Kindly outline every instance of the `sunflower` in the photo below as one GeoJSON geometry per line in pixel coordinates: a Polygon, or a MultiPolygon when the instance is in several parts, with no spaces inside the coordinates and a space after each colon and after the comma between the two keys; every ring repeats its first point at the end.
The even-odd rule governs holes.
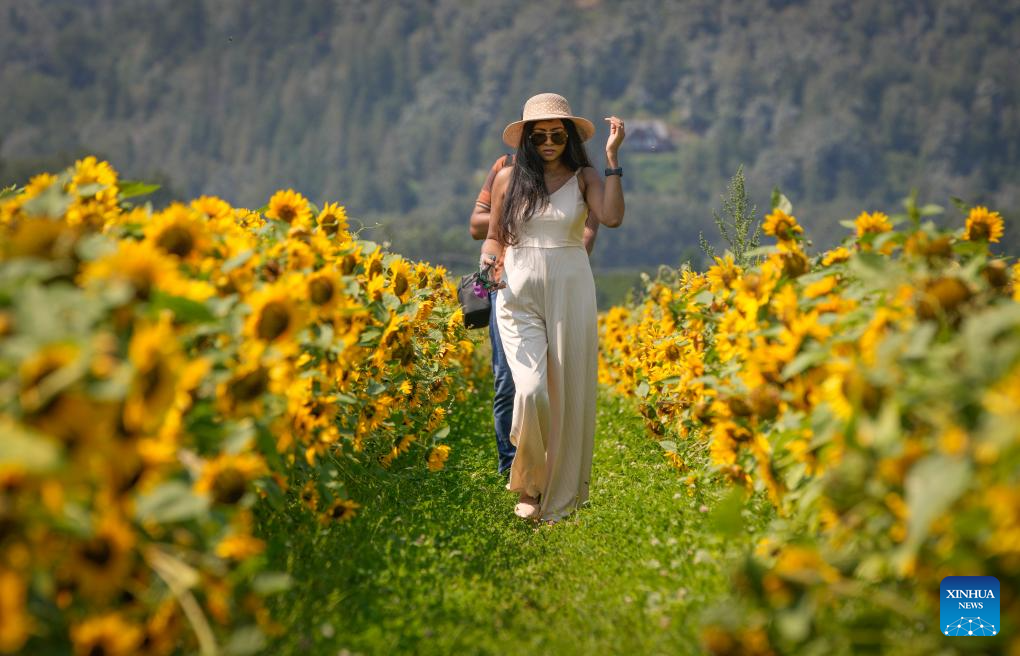
{"type": "Polygon", "coordinates": [[[185,363],[169,313],[164,313],[158,323],[150,325],[143,324],[136,329],[128,350],[129,358],[135,373],[124,407],[124,426],[130,430],[145,433],[158,429],[176,397],[176,386],[185,363]]]}
{"type": "Polygon", "coordinates": [[[356,451],[361,451],[363,437],[369,435],[380,427],[390,414],[394,399],[386,395],[382,395],[368,400],[360,410],[355,438],[354,447],[356,451]]]}
{"type": "Polygon", "coordinates": [[[295,429],[302,433],[310,435],[316,431],[330,428],[333,424],[339,410],[335,397],[324,394],[316,390],[316,384],[310,376],[295,379],[288,387],[286,393],[288,404],[288,412],[291,418],[291,422],[295,429]]]}
{"type": "Polygon", "coordinates": [[[789,323],[799,313],[799,300],[795,289],[793,285],[787,284],[782,287],[771,297],[769,305],[773,315],[782,322],[789,323]]]}
{"type": "Polygon", "coordinates": [[[364,258],[361,262],[366,279],[370,279],[374,277],[383,275],[385,268],[383,262],[383,255],[381,247],[377,247],[374,251],[364,258]]]}
{"type": "Polygon", "coordinates": [[[57,182],[57,177],[52,174],[44,172],[32,177],[22,192],[21,197],[26,200],[36,197],[55,183],[57,182]]]}
{"type": "Polygon", "coordinates": [[[737,451],[741,443],[747,442],[752,438],[749,430],[730,420],[722,420],[717,423],[712,430],[710,446],[710,452],[712,463],[718,466],[735,465],[737,458],[737,451]]]}
{"type": "Polygon", "coordinates": [[[141,437],[137,446],[140,459],[148,467],[171,464],[177,460],[179,443],[184,431],[184,417],[194,403],[196,396],[195,391],[203,381],[211,368],[212,364],[207,358],[196,358],[184,364],[180,372],[173,403],[153,437],[141,437]]]}
{"type": "Polygon", "coordinates": [[[431,268],[427,263],[419,262],[414,266],[413,275],[413,279],[416,289],[429,289],[431,268]]]}
{"type": "Polygon", "coordinates": [[[25,580],[15,572],[0,568],[0,653],[12,653],[18,650],[27,640],[31,626],[31,619],[26,611],[27,587],[25,580]]]}
{"type": "MultiPolygon", "coordinates": [[[[753,270],[742,275],[732,284],[732,288],[736,292],[735,303],[739,304],[742,296],[755,301],[759,304],[764,304],[772,295],[782,275],[782,266],[778,263],[769,258],[757,270],[753,270]]],[[[745,312],[749,317],[751,312],[745,312]]]]}
{"type": "Polygon", "coordinates": [[[420,301],[414,319],[416,324],[423,325],[427,322],[435,309],[435,302],[431,299],[426,298],[420,301]]]}
{"type": "Polygon", "coordinates": [[[892,226],[887,215],[881,212],[876,212],[872,213],[862,212],[855,220],[856,232],[858,239],[868,234],[879,234],[891,231],[892,226]]]}
{"type": "Polygon", "coordinates": [[[365,296],[371,301],[381,301],[384,293],[387,288],[387,283],[384,275],[380,274],[371,275],[364,286],[365,296]]]}
{"type": "Polygon", "coordinates": [[[822,278],[806,286],[803,293],[805,297],[811,299],[823,296],[833,291],[837,286],[839,281],[836,276],[831,275],[822,278]]]}
{"type": "Polygon", "coordinates": [[[988,489],[983,501],[988,513],[993,534],[987,539],[993,553],[1016,557],[1020,552],[1020,505],[1020,486],[1014,485],[998,484],[988,489]]]}
{"type": "Polygon", "coordinates": [[[233,522],[234,526],[232,531],[221,540],[216,547],[216,554],[221,558],[239,561],[261,554],[265,549],[265,542],[251,535],[253,522],[252,514],[247,510],[242,510],[235,517],[233,522]]]}
{"type": "Polygon", "coordinates": [[[199,198],[192,200],[190,204],[190,208],[203,215],[208,219],[212,220],[233,222],[233,211],[229,203],[217,197],[204,195],[199,198]]]}
{"type": "Polygon", "coordinates": [[[810,263],[803,251],[796,247],[783,250],[778,253],[774,253],[768,257],[768,261],[781,268],[783,275],[789,278],[795,278],[807,272],[810,267],[810,263]]]}
{"type": "Polygon", "coordinates": [[[135,241],[125,240],[118,243],[116,252],[90,263],[81,274],[80,283],[85,284],[94,282],[123,281],[131,284],[137,300],[147,300],[156,288],[171,295],[184,297],[199,301],[205,300],[215,293],[214,287],[203,281],[190,280],[180,272],[176,261],[149,241],[135,241]]]}
{"type": "Polygon", "coordinates": [[[317,255],[310,245],[301,240],[291,237],[279,244],[280,249],[280,253],[285,259],[287,268],[291,271],[299,271],[312,268],[316,265],[317,255]]]}
{"type": "Polygon", "coordinates": [[[21,362],[19,367],[20,393],[19,399],[23,410],[27,412],[37,412],[45,410],[59,392],[84,372],[84,364],[81,360],[81,348],[75,344],[63,342],[49,344],[21,362]],[[77,368],[83,369],[78,374],[74,373],[77,368]]]}
{"type": "Polygon", "coordinates": [[[724,258],[714,257],[715,265],[709,268],[705,275],[709,282],[712,293],[719,293],[731,289],[734,283],[741,275],[743,271],[741,267],[737,266],[731,254],[726,254],[724,258]]]}
{"type": "Polygon", "coordinates": [[[69,226],[66,222],[47,218],[34,218],[19,218],[0,242],[0,255],[8,257],[31,257],[50,260],[64,260],[72,256],[81,233],[80,229],[69,226]]]}
{"type": "Polygon", "coordinates": [[[823,257],[822,264],[826,267],[849,260],[851,255],[851,251],[844,247],[839,247],[827,252],[823,257]]]}
{"type": "Polygon", "coordinates": [[[372,318],[367,308],[356,304],[353,298],[341,305],[334,314],[333,324],[335,339],[340,341],[344,345],[340,356],[345,360],[354,362],[348,358],[355,358],[360,351],[356,348],[361,340],[362,334],[371,322],[372,318]]]}
{"type": "Polygon", "coordinates": [[[106,601],[111,599],[122,589],[130,574],[135,562],[135,549],[137,537],[133,529],[123,518],[111,513],[100,519],[92,536],[82,542],[74,544],[71,548],[66,573],[69,579],[77,582],[77,589],[88,598],[97,601],[106,601]]]}
{"type": "Polygon", "coordinates": [[[715,348],[720,360],[726,362],[746,352],[750,347],[750,338],[746,335],[756,328],[755,321],[746,317],[742,312],[732,309],[725,313],[717,326],[715,336],[715,348]]]}
{"type": "Polygon", "coordinates": [[[216,555],[222,558],[237,561],[245,560],[254,556],[261,554],[265,549],[265,542],[246,533],[234,533],[223,538],[216,546],[216,555]]]}
{"type": "Polygon", "coordinates": [[[145,238],[166,254],[191,262],[199,260],[212,244],[206,223],[198,212],[179,203],[175,203],[153,216],[144,229],[145,238]]]}
{"type": "MultiPolygon", "coordinates": [[[[406,434],[398,440],[395,440],[394,445],[389,452],[380,459],[380,463],[384,468],[388,468],[396,458],[408,451],[413,443],[417,441],[417,437],[412,434],[406,434]]],[[[404,430],[408,429],[410,425],[410,421],[405,418],[404,422],[404,430]]]]}
{"type": "Polygon", "coordinates": [[[234,505],[242,499],[251,481],[266,474],[268,470],[265,462],[261,456],[251,453],[234,455],[222,454],[204,463],[201,470],[201,474],[194,487],[196,492],[209,495],[215,504],[234,505]]]}
{"type": "Polygon", "coordinates": [[[339,305],[344,296],[343,289],[343,283],[340,279],[340,274],[335,268],[322,268],[308,277],[308,299],[311,303],[312,308],[319,317],[324,318],[339,305]]]}
{"type": "Polygon", "coordinates": [[[116,203],[116,196],[103,193],[104,194],[76,199],[67,209],[63,217],[66,224],[72,227],[81,227],[95,231],[101,230],[110,222],[116,220],[119,213],[116,203]]]}
{"type": "Polygon", "coordinates": [[[930,263],[934,264],[939,260],[951,259],[953,255],[952,244],[953,240],[951,236],[947,235],[938,236],[930,234],[923,230],[916,230],[907,239],[904,245],[904,250],[907,255],[925,257],[930,263]]]}
{"type": "Polygon", "coordinates": [[[270,367],[256,358],[244,360],[233,367],[231,376],[217,385],[216,394],[216,411],[230,418],[240,418],[264,412],[264,397],[271,389],[270,367]]]}
{"type": "Polygon", "coordinates": [[[354,274],[357,268],[363,262],[362,251],[362,246],[358,245],[352,245],[343,249],[337,253],[337,265],[342,275],[348,276],[354,274]]]}
{"type": "Polygon", "coordinates": [[[431,402],[436,405],[440,405],[444,403],[449,399],[450,389],[450,381],[446,378],[438,378],[431,383],[428,387],[428,397],[431,402]]]}
{"type": "Polygon", "coordinates": [[[72,626],[70,632],[75,656],[94,656],[98,654],[105,656],[134,656],[141,645],[143,634],[142,627],[123,618],[120,613],[115,612],[105,615],[91,618],[81,623],[72,626]]]}
{"type": "Polygon", "coordinates": [[[174,599],[169,599],[160,604],[154,612],[150,614],[146,622],[138,653],[142,656],[169,656],[174,653],[177,648],[180,636],[184,627],[178,605],[174,599]]]}
{"type": "Polygon", "coordinates": [[[82,187],[93,185],[102,185],[108,187],[117,184],[117,173],[108,162],[98,160],[93,155],[75,162],[72,178],[69,188],[70,192],[75,192],[82,187]]]}
{"type": "Polygon", "coordinates": [[[442,444],[433,448],[429,454],[427,464],[429,471],[436,472],[443,469],[450,453],[450,446],[442,444]]]}
{"type": "Polygon", "coordinates": [[[434,291],[441,292],[445,291],[446,292],[452,294],[455,290],[452,284],[447,277],[448,270],[440,264],[432,268],[432,276],[431,287],[434,291]]]}
{"type": "Polygon", "coordinates": [[[441,407],[434,407],[426,425],[426,431],[434,431],[445,422],[446,414],[447,412],[445,408],[441,407]]]}
{"type": "Polygon", "coordinates": [[[222,238],[223,260],[215,263],[210,272],[210,278],[221,297],[236,294],[242,298],[251,293],[256,281],[257,271],[261,263],[261,256],[254,253],[255,245],[246,235],[228,235],[222,238]]]}
{"type": "Polygon", "coordinates": [[[338,234],[342,235],[348,231],[348,223],[345,208],[337,203],[327,203],[317,217],[317,224],[318,228],[328,235],[332,236],[338,234]]]}
{"type": "Polygon", "coordinates": [[[958,317],[960,313],[960,306],[967,302],[973,295],[970,286],[962,278],[951,275],[947,275],[935,278],[925,282],[919,291],[915,305],[918,317],[927,320],[942,316],[946,316],[950,318],[958,317]]]}
{"type": "MultiPolygon", "coordinates": [[[[72,457],[80,457],[87,462],[97,462],[97,455],[109,448],[109,442],[116,433],[120,415],[119,404],[113,401],[101,401],[87,395],[81,389],[73,388],[56,396],[46,405],[44,410],[25,419],[26,424],[39,432],[57,439],[65,445],[72,457]]],[[[86,462],[75,462],[76,467],[86,462]]]]}
{"type": "Polygon", "coordinates": [[[797,222],[793,216],[789,215],[781,209],[775,208],[772,213],[766,216],[762,229],[765,234],[774,237],[781,242],[792,241],[795,239],[797,234],[803,233],[803,229],[797,222]]]}
{"type": "Polygon", "coordinates": [[[353,500],[343,499],[336,499],[331,505],[321,516],[321,522],[326,525],[331,521],[337,521],[344,522],[352,520],[357,514],[357,509],[362,506],[353,500]]]}
{"type": "Polygon", "coordinates": [[[293,343],[294,336],[303,327],[305,320],[305,309],[299,299],[303,296],[299,277],[295,276],[282,279],[255,291],[247,301],[252,310],[245,323],[245,335],[250,339],[281,346],[288,346],[296,349],[297,345],[293,343]]]}
{"type": "Polygon", "coordinates": [[[269,218],[285,222],[293,226],[310,227],[312,212],[307,199],[299,193],[291,189],[277,191],[271,198],[266,215],[269,218]]]}
{"type": "Polygon", "coordinates": [[[238,227],[244,230],[250,231],[254,231],[259,229],[266,225],[266,218],[258,212],[245,208],[233,208],[232,215],[233,220],[238,227]]]}
{"type": "Polygon", "coordinates": [[[410,345],[413,335],[413,328],[409,316],[402,314],[392,315],[389,322],[383,332],[376,350],[372,358],[374,364],[378,367],[383,367],[386,362],[397,357],[403,352],[404,348],[410,345]]]}
{"type": "Polygon", "coordinates": [[[976,206],[970,210],[966,222],[963,239],[971,241],[985,241],[997,244],[1004,233],[1004,225],[1002,217],[998,212],[990,211],[984,206],[976,206]]]}
{"type": "Polygon", "coordinates": [[[309,480],[303,487],[300,493],[301,502],[308,508],[313,511],[317,510],[320,501],[320,497],[317,486],[315,481],[309,480]]]}
{"type": "Polygon", "coordinates": [[[108,162],[96,160],[92,155],[76,162],[73,168],[71,180],[67,186],[66,191],[77,198],[68,212],[67,221],[73,221],[73,208],[81,203],[83,199],[91,200],[98,207],[104,208],[104,212],[117,210],[117,173],[108,162]]]}
{"type": "Polygon", "coordinates": [[[390,286],[388,291],[396,296],[403,302],[407,302],[410,296],[412,290],[411,283],[412,274],[410,264],[404,259],[400,257],[396,257],[389,263],[389,270],[391,274],[390,286]]]}
{"type": "Polygon", "coordinates": [[[685,471],[687,468],[681,456],[676,451],[664,451],[663,454],[667,462],[670,466],[678,471],[685,471]]]}

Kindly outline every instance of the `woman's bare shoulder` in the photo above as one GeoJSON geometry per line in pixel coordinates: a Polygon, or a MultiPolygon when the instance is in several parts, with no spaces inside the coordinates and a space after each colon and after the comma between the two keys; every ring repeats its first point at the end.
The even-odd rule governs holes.
{"type": "Polygon", "coordinates": [[[579,181],[582,193],[584,193],[589,185],[596,184],[600,181],[598,172],[591,166],[585,166],[580,169],[579,174],[579,181]]]}

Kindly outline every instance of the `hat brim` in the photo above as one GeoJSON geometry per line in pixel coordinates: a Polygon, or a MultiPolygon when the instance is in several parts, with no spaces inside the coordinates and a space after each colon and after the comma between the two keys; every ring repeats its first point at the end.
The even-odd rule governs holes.
{"type": "Polygon", "coordinates": [[[584,118],[574,116],[552,115],[546,115],[544,116],[530,117],[526,120],[520,120],[509,124],[503,131],[503,140],[506,145],[516,149],[520,147],[521,137],[525,123],[530,122],[536,122],[546,120],[568,119],[572,121],[577,129],[583,143],[594,137],[595,131],[595,127],[592,122],[584,118]]]}

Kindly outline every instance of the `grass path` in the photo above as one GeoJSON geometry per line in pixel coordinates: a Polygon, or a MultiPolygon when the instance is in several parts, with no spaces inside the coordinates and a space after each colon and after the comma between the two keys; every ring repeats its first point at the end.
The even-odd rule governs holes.
{"type": "Polygon", "coordinates": [[[559,525],[535,529],[512,515],[515,500],[495,471],[495,446],[491,431],[491,398],[480,395],[451,415],[453,453],[444,471],[435,474],[409,469],[383,477],[363,476],[349,490],[366,506],[355,520],[319,533],[304,516],[278,517],[268,526],[270,566],[291,572],[295,587],[275,599],[274,615],[288,628],[266,651],[275,654],[326,654],[455,653],[488,654],[698,653],[698,617],[702,609],[723,597],[729,585],[725,567],[753,537],[747,529],[726,535],[715,531],[714,508],[725,490],[705,489],[700,500],[686,495],[679,475],[666,464],[659,447],[647,438],[633,406],[603,391],[600,400],[590,505],[559,525]]]}

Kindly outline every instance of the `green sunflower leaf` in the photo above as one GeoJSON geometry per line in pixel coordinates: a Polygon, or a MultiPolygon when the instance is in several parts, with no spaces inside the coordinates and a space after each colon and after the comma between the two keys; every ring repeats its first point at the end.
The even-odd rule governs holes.
{"type": "Polygon", "coordinates": [[[119,184],[119,198],[126,199],[147,195],[153,193],[161,188],[160,184],[147,183],[140,181],[121,181],[119,184]]]}
{"type": "Polygon", "coordinates": [[[37,473],[52,471],[60,465],[61,459],[61,448],[58,442],[50,436],[32,430],[9,421],[1,421],[0,426],[0,431],[4,436],[0,443],[0,465],[10,466],[30,472],[37,473]]]}
{"type": "Polygon", "coordinates": [[[144,521],[152,521],[160,523],[167,523],[185,521],[203,516],[208,512],[209,504],[206,498],[194,494],[189,486],[181,481],[170,481],[157,487],[149,493],[142,496],[137,501],[135,514],[137,519],[144,521]]]}
{"type": "Polygon", "coordinates": [[[205,304],[185,297],[174,296],[156,291],[150,300],[150,310],[155,314],[164,309],[168,309],[172,311],[177,320],[188,323],[205,323],[215,321],[215,315],[205,304]]]}

